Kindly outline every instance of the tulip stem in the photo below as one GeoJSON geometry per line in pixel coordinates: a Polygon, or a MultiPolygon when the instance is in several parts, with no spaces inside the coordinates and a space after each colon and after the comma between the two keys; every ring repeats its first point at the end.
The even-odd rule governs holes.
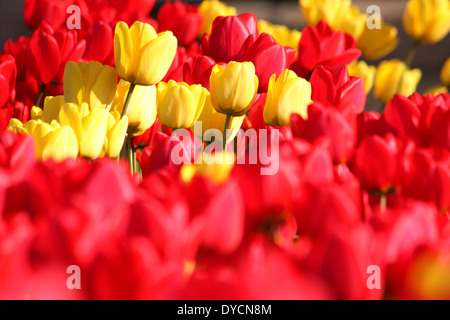
{"type": "Polygon", "coordinates": [[[39,93],[35,102],[35,106],[40,107],[40,103],[44,94],[46,86],[45,82],[41,87],[39,93]]]}
{"type": "Polygon", "coordinates": [[[227,131],[229,127],[231,120],[231,114],[227,114],[226,117],[225,125],[223,133],[223,152],[226,152],[226,148],[227,142],[226,144],[227,138],[227,131]]]}
{"type": "Polygon", "coordinates": [[[405,64],[408,69],[411,67],[412,62],[414,58],[418,48],[420,44],[420,42],[416,40],[413,44],[409,51],[405,60],[405,64]]]}
{"type": "Polygon", "coordinates": [[[136,85],[133,83],[131,83],[127,95],[122,112],[122,117],[126,114],[127,110],[131,97],[132,94],[136,85]]]}

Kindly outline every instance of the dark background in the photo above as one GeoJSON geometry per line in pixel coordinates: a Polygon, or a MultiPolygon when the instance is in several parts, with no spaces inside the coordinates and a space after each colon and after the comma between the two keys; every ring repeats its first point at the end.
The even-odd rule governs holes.
{"type": "MultiPolygon", "coordinates": [[[[259,18],[265,19],[273,23],[283,24],[300,30],[306,25],[300,11],[297,0],[273,1],[266,0],[260,1],[223,1],[226,3],[237,8],[238,13],[252,12],[259,18]]],[[[423,72],[422,80],[418,87],[418,92],[423,93],[432,86],[439,83],[439,73],[445,61],[450,55],[450,36],[447,36],[444,40],[433,46],[422,45],[418,50],[417,54],[412,64],[412,67],[420,67],[423,72]]],[[[359,7],[361,11],[366,12],[368,6],[372,5],[376,5],[380,6],[382,15],[386,22],[396,25],[399,30],[399,34],[400,40],[399,45],[395,51],[384,59],[388,59],[396,57],[400,59],[404,60],[413,42],[404,32],[402,26],[402,16],[407,0],[353,0],[353,4],[359,7]]],[[[30,35],[31,31],[25,25],[23,19],[23,1],[0,0],[0,48],[1,50],[6,39],[11,38],[15,39],[21,35],[30,35]]],[[[155,12],[164,1],[158,0],[154,10],[155,12]]],[[[370,64],[378,65],[379,61],[369,61],[370,64]]],[[[191,1],[193,3],[199,3],[199,1],[191,1]]]]}

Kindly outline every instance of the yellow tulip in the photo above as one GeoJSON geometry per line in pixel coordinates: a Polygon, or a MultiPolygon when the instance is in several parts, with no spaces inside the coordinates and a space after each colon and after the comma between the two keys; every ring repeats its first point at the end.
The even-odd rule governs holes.
{"type": "Polygon", "coordinates": [[[185,164],[181,167],[180,174],[181,181],[185,183],[190,183],[194,177],[194,176],[199,175],[208,178],[216,184],[220,185],[228,181],[229,177],[234,166],[235,157],[233,153],[229,153],[217,152],[212,155],[210,155],[204,152],[197,155],[202,158],[201,161],[195,160],[200,164],[185,164]]]}
{"type": "Polygon", "coordinates": [[[446,61],[440,73],[440,78],[442,83],[446,86],[450,88],[450,56],[446,61]]]}
{"type": "Polygon", "coordinates": [[[351,0],[338,0],[340,1],[332,0],[299,0],[300,9],[308,25],[316,25],[320,20],[324,19],[333,30],[340,30],[340,28],[347,12],[350,10],[351,4],[351,0]]]}
{"type": "Polygon", "coordinates": [[[172,80],[171,79],[168,83],[162,82],[158,84],[158,106],[157,110],[159,122],[163,125],[175,129],[182,128],[186,129],[192,127],[199,117],[204,107],[208,91],[200,85],[189,85],[183,82],[178,83],[172,80]]]}
{"type": "MultiPolygon", "coordinates": [[[[211,142],[205,140],[205,134],[207,130],[212,129],[216,129],[220,131],[220,136],[216,136],[218,140],[214,141],[222,143],[223,137],[223,132],[226,121],[226,115],[221,113],[217,112],[212,105],[211,100],[209,95],[206,100],[205,105],[201,114],[198,120],[201,124],[201,131],[193,130],[194,134],[195,134],[197,139],[202,140],[205,142],[211,142]]],[[[232,117],[230,122],[230,126],[227,132],[227,143],[231,142],[237,134],[243,123],[245,116],[241,116],[237,117],[232,117]]]]}
{"type": "Polygon", "coordinates": [[[376,67],[374,66],[369,66],[366,62],[361,60],[362,61],[355,61],[348,65],[347,68],[350,76],[361,77],[363,80],[363,84],[366,95],[370,92],[373,86],[376,71],[376,67]]]}
{"type": "Polygon", "coordinates": [[[448,33],[450,29],[450,0],[409,0],[406,7],[403,17],[403,26],[407,34],[414,38],[417,41],[429,44],[433,44],[438,42],[444,38],[448,33]]]}
{"type": "Polygon", "coordinates": [[[228,114],[235,117],[245,115],[252,105],[256,97],[259,81],[255,73],[255,68],[252,62],[245,62],[241,63],[232,61],[228,63],[227,67],[225,69],[220,65],[214,65],[210,78],[210,85],[211,101],[216,111],[220,113],[228,114]]]}
{"type": "MultiPolygon", "coordinates": [[[[133,94],[132,94],[125,114],[128,118],[128,134],[131,136],[137,136],[143,133],[154,124],[156,120],[157,94],[157,90],[155,85],[147,86],[141,86],[137,85],[134,89],[133,94]]],[[[130,87],[130,83],[121,79],[117,86],[117,91],[112,109],[122,114],[126,98],[130,87]]]]}
{"type": "Polygon", "coordinates": [[[64,75],[64,101],[67,103],[72,103],[80,105],[84,102],[89,104],[90,109],[98,108],[109,109],[113,101],[115,95],[117,82],[117,74],[114,68],[109,66],[105,66],[95,60],[88,63],[80,62],[76,63],[70,60],[66,65],[64,75]]]}
{"type": "Polygon", "coordinates": [[[42,160],[46,160],[50,158],[58,162],[64,161],[66,159],[70,158],[74,159],[77,157],[79,149],[78,148],[78,141],[76,136],[72,128],[68,126],[61,126],[55,130],[50,133],[48,140],[42,152],[42,160]]]}
{"type": "Polygon", "coordinates": [[[265,104],[263,114],[264,120],[268,125],[275,126],[281,126],[290,124],[290,116],[294,113],[301,115],[305,120],[307,117],[307,110],[308,106],[311,102],[311,84],[306,80],[297,76],[293,71],[286,69],[280,75],[277,80],[275,74],[271,76],[270,80],[265,104]]]}
{"type": "Polygon", "coordinates": [[[21,121],[15,118],[11,118],[9,123],[6,129],[12,132],[17,133],[24,135],[29,135],[29,132],[25,129],[23,125],[24,125],[21,121]]]}
{"type": "Polygon", "coordinates": [[[367,25],[368,14],[362,14],[357,6],[351,5],[349,9],[346,11],[343,19],[338,27],[338,30],[342,31],[349,34],[355,38],[359,39],[367,25]]]}
{"type": "Polygon", "coordinates": [[[258,31],[261,33],[266,33],[271,35],[277,43],[283,46],[287,46],[293,48],[298,52],[298,45],[300,41],[301,37],[301,32],[295,29],[289,29],[287,26],[283,25],[272,24],[267,21],[260,19],[257,23],[258,31]]]}
{"type": "Polygon", "coordinates": [[[114,158],[118,157],[123,146],[125,139],[127,131],[128,125],[128,119],[126,115],[121,118],[119,112],[113,111],[108,114],[108,124],[107,135],[105,140],[104,149],[104,153],[109,157],[114,158]]]}
{"type": "Polygon", "coordinates": [[[373,93],[376,98],[386,104],[388,102],[392,99],[395,94],[399,94],[405,96],[409,96],[414,93],[422,75],[421,69],[414,69],[410,70],[405,63],[397,59],[383,61],[379,66],[375,78],[374,91],[373,93]]]}
{"type": "Polygon", "coordinates": [[[92,159],[96,159],[101,155],[107,134],[108,124],[108,112],[100,107],[92,110],[88,110],[87,104],[83,104],[80,107],[71,103],[66,103],[61,110],[59,116],[61,125],[65,125],[70,126],[76,134],[79,144],[79,151],[81,156],[92,159]]]}
{"type": "Polygon", "coordinates": [[[221,16],[232,16],[237,14],[236,8],[227,5],[223,2],[216,0],[204,0],[199,6],[197,12],[204,17],[204,22],[199,34],[200,37],[205,33],[210,34],[211,30],[212,24],[216,17],[221,16]]]}
{"type": "Polygon", "coordinates": [[[396,27],[390,24],[381,21],[381,28],[377,29],[378,28],[369,29],[366,25],[363,29],[363,32],[359,38],[357,46],[362,52],[362,54],[366,59],[371,60],[376,60],[382,58],[392,52],[397,46],[399,41],[398,36],[398,31],[396,27]]]}
{"type": "Polygon", "coordinates": [[[176,38],[171,31],[167,31],[157,34],[154,28],[149,24],[137,21],[129,28],[125,22],[121,21],[116,24],[114,43],[115,64],[118,75],[123,79],[131,83],[138,85],[154,85],[161,81],[169,69],[175,57],[178,43],[176,38]]]}

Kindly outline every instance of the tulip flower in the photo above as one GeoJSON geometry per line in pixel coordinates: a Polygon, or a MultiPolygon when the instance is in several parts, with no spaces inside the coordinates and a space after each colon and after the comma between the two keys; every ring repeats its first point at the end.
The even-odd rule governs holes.
{"type": "Polygon", "coordinates": [[[16,81],[17,69],[14,57],[8,54],[2,54],[0,57],[0,108],[9,100],[14,100],[15,92],[15,85],[16,81]]]}
{"type": "Polygon", "coordinates": [[[373,95],[379,100],[385,103],[392,99],[395,94],[400,94],[406,96],[411,95],[415,90],[422,76],[422,73],[420,69],[409,69],[405,64],[405,63],[397,59],[382,61],[377,69],[377,73],[375,77],[375,81],[373,95]]]}
{"type": "Polygon", "coordinates": [[[351,117],[363,111],[365,104],[367,98],[363,88],[363,82],[362,78],[349,76],[347,68],[342,68],[335,72],[334,72],[323,66],[318,66],[312,74],[310,81],[312,89],[312,100],[315,102],[320,102],[326,105],[332,105],[346,117],[351,117]]]}
{"type": "Polygon", "coordinates": [[[217,112],[234,116],[242,116],[250,109],[256,96],[259,81],[255,73],[255,69],[253,63],[249,62],[240,63],[231,61],[224,69],[221,65],[216,65],[213,67],[210,79],[210,85],[211,99],[213,106],[217,112]]]}
{"type": "Polygon", "coordinates": [[[347,67],[349,76],[354,77],[358,77],[362,78],[363,82],[363,85],[365,93],[368,94],[372,89],[377,68],[374,66],[369,66],[366,62],[361,60],[362,61],[355,61],[348,65],[347,67]]]}
{"type": "Polygon", "coordinates": [[[297,50],[298,46],[301,36],[301,32],[295,29],[290,29],[284,25],[279,25],[273,24],[263,19],[259,19],[257,23],[258,30],[260,34],[265,33],[270,34],[274,39],[277,43],[285,47],[290,47],[296,50],[296,55],[298,54],[297,50]]]}
{"type": "Polygon", "coordinates": [[[435,0],[431,1],[425,0],[409,0],[406,6],[403,17],[403,26],[407,34],[414,38],[417,41],[427,44],[433,44],[438,42],[446,36],[450,30],[450,4],[448,0],[435,0]]]}
{"type": "Polygon", "coordinates": [[[170,30],[178,40],[180,45],[187,46],[191,44],[196,38],[199,33],[204,21],[204,16],[197,12],[197,8],[198,6],[179,1],[173,2],[164,2],[158,12],[158,16],[159,28],[161,31],[170,30]]]}
{"type": "Polygon", "coordinates": [[[61,125],[66,125],[72,127],[77,137],[79,145],[79,152],[81,156],[92,159],[100,157],[104,145],[108,130],[108,112],[101,108],[97,108],[90,110],[86,103],[84,103],[80,106],[70,103],[66,103],[60,111],[59,117],[61,125]]]}
{"type": "Polygon", "coordinates": [[[157,95],[157,90],[155,85],[145,86],[136,85],[134,89],[133,94],[129,100],[127,109],[124,113],[124,108],[126,101],[127,94],[131,85],[131,84],[123,80],[120,80],[117,86],[117,91],[114,100],[112,110],[115,110],[128,117],[128,134],[131,136],[138,136],[152,126],[156,119],[157,95]]]}
{"type": "Polygon", "coordinates": [[[52,27],[44,20],[33,34],[30,39],[27,59],[29,62],[28,66],[30,71],[38,80],[47,85],[51,83],[62,84],[65,66],[68,61],[73,61],[78,62],[82,56],[85,50],[86,43],[85,39],[79,40],[76,31],[63,28],[54,31],[52,27]]]}
{"type": "Polygon", "coordinates": [[[255,72],[259,80],[259,92],[266,92],[268,88],[269,80],[274,73],[278,77],[283,70],[287,69],[294,59],[296,54],[295,50],[289,47],[284,47],[276,43],[272,36],[263,32],[255,42],[250,45],[243,59],[245,61],[251,61],[255,67],[255,72]]]}
{"type": "Polygon", "coordinates": [[[282,72],[278,78],[273,74],[270,78],[268,91],[264,108],[264,120],[268,125],[275,126],[281,126],[290,124],[290,118],[292,113],[300,114],[303,118],[307,118],[307,110],[308,106],[311,102],[311,84],[306,80],[297,76],[293,71],[287,69],[282,72]]]}
{"type": "Polygon", "coordinates": [[[399,41],[398,34],[398,29],[394,26],[385,22],[381,21],[381,28],[376,28],[370,29],[366,26],[363,30],[363,32],[358,41],[357,47],[362,51],[362,55],[367,59],[372,60],[376,60],[384,57],[393,51],[397,46],[399,41]]]}
{"type": "Polygon", "coordinates": [[[350,8],[351,4],[351,0],[334,1],[332,0],[321,0],[317,1],[311,0],[299,0],[300,9],[308,25],[315,25],[321,21],[321,20],[325,20],[332,29],[336,30],[340,30],[339,28],[344,18],[346,13],[350,8]]]}
{"type": "Polygon", "coordinates": [[[80,62],[77,63],[69,61],[66,65],[64,76],[64,98],[66,103],[72,103],[80,105],[84,102],[89,104],[90,109],[101,108],[109,110],[113,101],[116,92],[117,80],[117,74],[114,68],[108,66],[104,66],[100,63],[96,61],[92,61],[88,63],[80,62]]]}
{"type": "Polygon", "coordinates": [[[255,15],[251,13],[246,13],[236,16],[222,16],[215,19],[212,28],[210,35],[204,35],[202,41],[202,48],[204,55],[209,56],[218,62],[243,61],[241,59],[242,55],[251,43],[255,41],[258,36],[257,24],[257,20],[255,15]]]}
{"type": "Polygon", "coordinates": [[[85,60],[92,61],[92,60],[97,61],[105,65],[114,66],[114,34],[113,30],[109,24],[102,21],[98,21],[90,28],[85,37],[86,41],[86,49],[83,57],[85,60]]]}
{"type": "Polygon", "coordinates": [[[314,27],[308,26],[303,29],[298,49],[299,55],[295,62],[292,64],[291,69],[297,73],[301,77],[307,78],[314,69],[319,65],[324,65],[335,71],[345,66],[360,57],[361,51],[356,48],[357,40],[349,35],[339,31],[333,31],[323,19],[314,27]]]}
{"type": "Polygon", "coordinates": [[[104,153],[109,157],[114,158],[118,157],[123,146],[123,144],[128,127],[128,118],[125,114],[122,118],[117,110],[108,114],[108,126],[107,130],[105,143],[103,147],[104,153]]]}
{"type": "Polygon", "coordinates": [[[161,81],[169,69],[176,53],[177,47],[177,40],[171,31],[167,31],[157,34],[155,30],[151,25],[137,21],[129,28],[126,23],[121,21],[116,25],[114,43],[115,64],[118,75],[124,80],[136,85],[142,85],[147,86],[156,84],[161,81]]]}
{"type": "Polygon", "coordinates": [[[207,143],[211,142],[208,136],[204,134],[210,129],[220,130],[222,136],[215,136],[215,138],[220,138],[220,141],[214,141],[215,143],[222,142],[224,134],[227,133],[227,138],[226,143],[230,143],[234,139],[242,125],[244,120],[245,116],[239,116],[231,118],[229,127],[227,132],[223,132],[226,121],[227,116],[225,114],[217,112],[212,105],[210,95],[206,99],[204,107],[198,119],[201,124],[201,131],[199,131],[194,128],[193,131],[196,136],[196,138],[207,143]]]}
{"type": "Polygon", "coordinates": [[[207,1],[202,1],[198,8],[198,13],[204,17],[204,22],[198,36],[203,36],[203,34],[210,34],[213,22],[217,17],[222,16],[232,16],[236,15],[236,8],[227,5],[223,2],[216,0],[205,0],[207,1]]]}
{"type": "Polygon", "coordinates": [[[186,61],[183,67],[183,78],[185,82],[191,85],[194,84],[200,84],[205,88],[209,90],[210,88],[210,77],[212,69],[216,62],[211,58],[207,56],[198,56],[192,60],[186,61]]]}
{"type": "Polygon", "coordinates": [[[363,188],[370,191],[381,191],[382,193],[386,193],[397,186],[399,175],[398,145],[394,137],[389,135],[386,139],[375,135],[372,135],[365,138],[357,148],[354,160],[354,170],[355,174],[359,179],[363,188]]]}
{"type": "Polygon", "coordinates": [[[74,3],[70,0],[65,0],[61,1],[57,0],[24,0],[24,16],[25,22],[27,26],[33,29],[37,29],[42,21],[46,21],[51,24],[52,28],[56,29],[63,26],[66,21],[67,17],[67,7],[74,3]]]}
{"type": "Polygon", "coordinates": [[[207,89],[204,88],[199,85],[189,85],[183,82],[179,83],[171,80],[167,83],[161,82],[158,86],[158,118],[161,124],[167,127],[175,129],[182,128],[188,128],[192,127],[199,117],[203,109],[208,93],[207,89]]]}

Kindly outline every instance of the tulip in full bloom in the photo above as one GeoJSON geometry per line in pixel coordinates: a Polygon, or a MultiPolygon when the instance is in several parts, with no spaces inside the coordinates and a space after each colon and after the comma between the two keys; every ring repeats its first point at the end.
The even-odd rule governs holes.
{"type": "Polygon", "coordinates": [[[161,81],[169,69],[175,57],[177,49],[177,40],[171,31],[167,31],[157,34],[154,28],[149,24],[137,21],[129,28],[125,22],[120,21],[116,26],[114,41],[114,46],[115,64],[118,75],[123,79],[136,85],[154,85],[161,81]]]}
{"type": "Polygon", "coordinates": [[[241,63],[232,61],[224,68],[219,65],[215,65],[213,68],[210,79],[210,87],[211,99],[213,106],[217,112],[231,115],[232,116],[240,116],[245,115],[252,105],[256,97],[259,81],[255,73],[255,68],[252,62],[245,62],[241,63]]]}
{"type": "Polygon", "coordinates": [[[386,103],[396,94],[407,96],[411,95],[415,90],[422,76],[422,73],[420,69],[408,69],[404,62],[397,59],[391,59],[393,60],[384,61],[380,63],[376,74],[373,94],[376,98],[384,103],[386,103]]]}
{"type": "Polygon", "coordinates": [[[447,0],[409,0],[403,16],[403,25],[406,33],[412,37],[417,41],[429,44],[433,44],[438,42],[444,38],[448,33],[450,29],[450,2],[447,0]]]}
{"type": "Polygon", "coordinates": [[[290,124],[291,113],[300,114],[303,118],[307,118],[307,110],[308,106],[311,102],[311,84],[306,80],[297,76],[293,71],[287,69],[277,78],[275,74],[270,78],[268,90],[263,114],[264,120],[268,125],[275,126],[281,126],[290,124]]]}
{"type": "MultiPolygon", "coordinates": [[[[128,128],[128,133],[132,136],[136,136],[141,134],[151,127],[156,120],[157,90],[155,85],[145,86],[136,85],[129,101],[127,109],[125,114],[128,118],[129,127],[128,128]]],[[[130,87],[130,83],[121,79],[117,86],[117,90],[112,109],[118,111],[122,114],[126,98],[130,87]]]]}
{"type": "Polygon", "coordinates": [[[291,65],[291,69],[297,73],[301,77],[307,78],[310,74],[317,66],[322,65],[326,66],[335,71],[347,65],[360,57],[361,51],[356,48],[357,40],[351,36],[341,31],[333,31],[328,25],[325,20],[321,20],[315,27],[308,26],[303,29],[298,49],[299,55],[295,62],[291,65]]]}
{"type": "Polygon", "coordinates": [[[100,63],[96,61],[92,61],[88,63],[80,62],[77,63],[69,61],[66,65],[64,76],[64,98],[66,103],[72,103],[80,105],[84,102],[89,104],[90,109],[100,108],[109,109],[112,103],[116,92],[117,80],[117,74],[114,68],[108,66],[104,66],[100,63]]]}
{"type": "Polygon", "coordinates": [[[171,80],[168,83],[162,82],[158,85],[158,118],[161,124],[174,129],[183,128],[188,128],[192,127],[199,117],[203,109],[208,93],[208,91],[200,85],[189,85],[183,82],[179,83],[171,80]]]}

